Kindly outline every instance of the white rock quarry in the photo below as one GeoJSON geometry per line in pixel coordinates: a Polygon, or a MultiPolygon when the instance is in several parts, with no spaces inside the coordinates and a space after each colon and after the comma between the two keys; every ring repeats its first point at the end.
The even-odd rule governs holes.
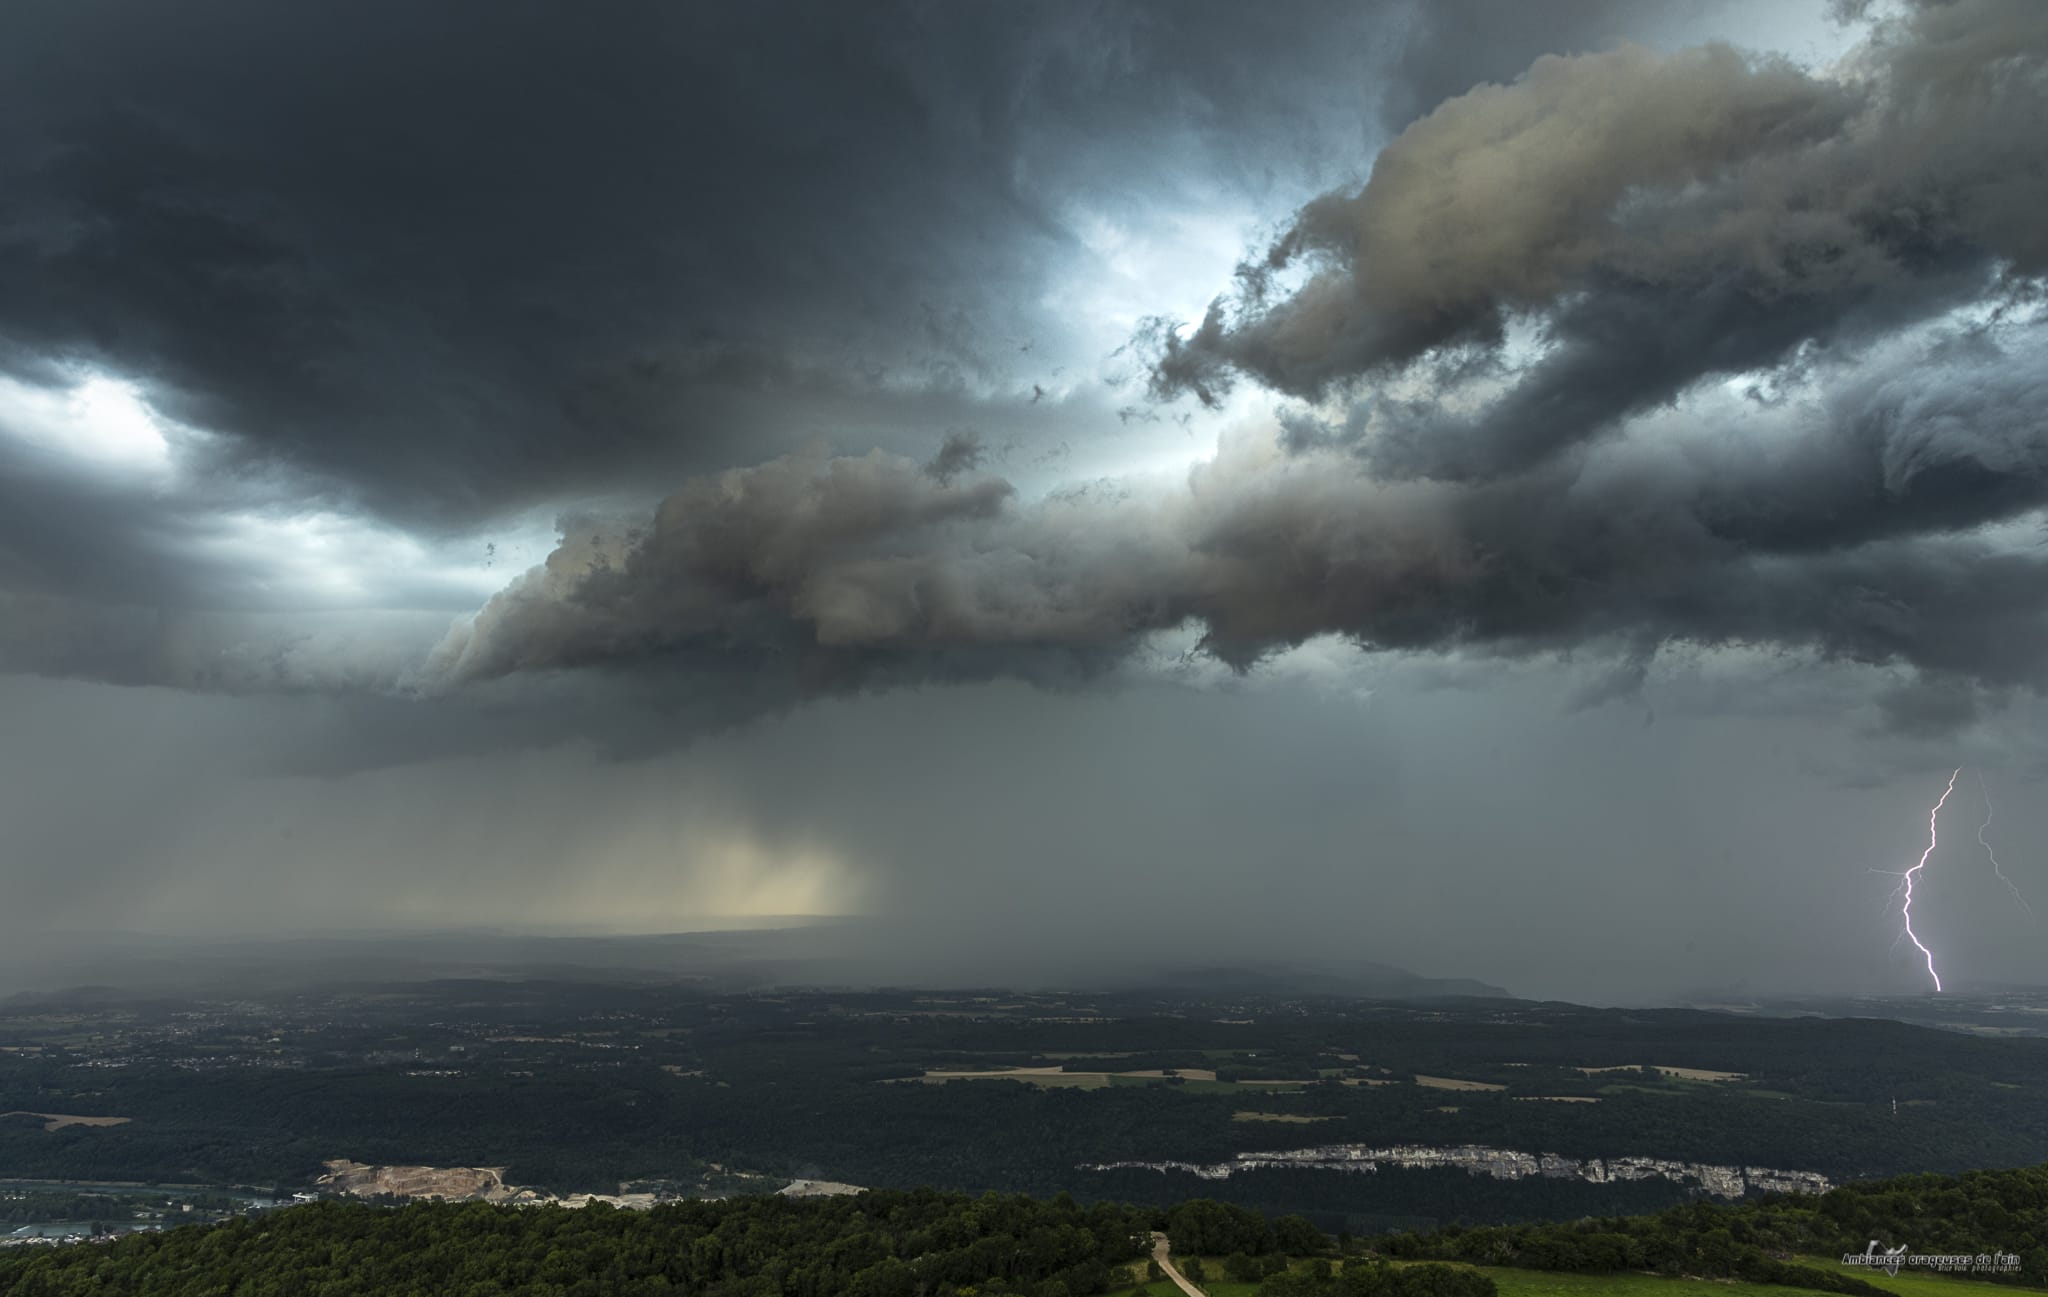
{"type": "Polygon", "coordinates": [[[866,1191],[865,1187],[841,1182],[803,1179],[795,1179],[788,1185],[777,1191],[779,1195],[794,1198],[855,1195],[866,1191]]]}
{"type": "Polygon", "coordinates": [[[525,1206],[553,1204],[579,1208],[601,1203],[628,1209],[648,1209],[658,1201],[653,1193],[622,1193],[614,1195],[583,1193],[560,1196],[504,1182],[502,1167],[377,1166],[341,1159],[326,1161],[327,1172],[314,1182],[321,1189],[352,1196],[390,1196],[461,1201],[477,1201],[525,1206]]]}

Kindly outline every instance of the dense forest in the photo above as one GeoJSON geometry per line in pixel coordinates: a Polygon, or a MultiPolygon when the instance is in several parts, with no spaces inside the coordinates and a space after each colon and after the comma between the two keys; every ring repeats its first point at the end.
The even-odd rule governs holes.
{"type": "Polygon", "coordinates": [[[2014,1255],[2021,1261],[2017,1272],[1979,1274],[1972,1277],[2035,1287],[2048,1285],[2048,1164],[2040,1167],[1966,1173],[1957,1177],[1922,1175],[1851,1184],[1814,1197],[1773,1196],[1741,1204],[1690,1203],[1652,1216],[1591,1218],[1574,1222],[1460,1229],[1397,1235],[1373,1241],[1386,1256],[1574,1272],[1649,1271],[1813,1285],[1811,1277],[1786,1277],[1786,1259],[1802,1255],[1828,1257],[1863,1251],[1871,1241],[1925,1255],[2014,1255]]]}
{"type": "Polygon", "coordinates": [[[1360,1240],[1328,1237],[1301,1216],[1272,1217],[1231,1204],[1196,1199],[1163,1210],[1053,1198],[886,1191],[823,1199],[757,1197],[662,1204],[649,1211],[416,1203],[396,1208],[333,1201],[92,1245],[0,1250],[0,1297],[149,1294],[183,1297],[530,1294],[560,1297],[688,1292],[706,1297],[927,1297],[934,1293],[1021,1297],[1077,1297],[1116,1292],[1158,1228],[1196,1276],[1207,1256],[1218,1280],[1257,1285],[1258,1297],[1491,1297],[1495,1283],[1473,1265],[1584,1273],[1638,1272],[1743,1280],[1872,1297],[1890,1293],[1878,1271],[1867,1280],[1802,1261],[1862,1251],[1870,1239],[1919,1254],[2018,1255],[2018,1271],[1973,1277],[2029,1287],[2048,1283],[2048,1166],[1950,1176],[1919,1175],[1858,1184],[1813,1197],[1774,1196],[1739,1204],[1693,1203],[1653,1215],[1498,1228],[1454,1228],[1360,1240]]]}
{"type": "Polygon", "coordinates": [[[345,1297],[458,1297],[520,1293],[565,1297],[684,1293],[721,1297],[908,1297],[922,1290],[1031,1297],[1082,1297],[1107,1290],[1115,1273],[1149,1249],[1150,1214],[1117,1205],[917,1191],[807,1200],[767,1197],[669,1204],[646,1212],[429,1203],[392,1209],[329,1201],[217,1225],[133,1236],[111,1243],[0,1252],[0,1293],[12,1297],[144,1293],[166,1297],[345,1297]]]}

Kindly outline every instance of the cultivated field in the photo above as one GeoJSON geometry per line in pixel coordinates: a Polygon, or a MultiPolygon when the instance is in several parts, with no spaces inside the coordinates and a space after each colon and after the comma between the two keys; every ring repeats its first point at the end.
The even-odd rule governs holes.
{"type": "Polygon", "coordinates": [[[44,1119],[44,1131],[56,1131],[70,1126],[109,1127],[130,1123],[131,1118],[123,1116],[89,1116],[17,1110],[0,1114],[0,1118],[26,1116],[44,1119]]]}
{"type": "MultiPolygon", "coordinates": [[[[1747,1073],[1657,1065],[1652,1065],[1654,1070],[1668,1078],[1704,1082],[1730,1082],[1745,1079],[1747,1073]]],[[[1641,1072],[1641,1065],[1616,1065],[1601,1067],[1580,1067],[1575,1069],[1588,1076],[1618,1072],[1641,1072]]]]}
{"type": "MultiPolygon", "coordinates": [[[[1500,1297],[1791,1297],[1803,1290],[1738,1281],[1670,1277],[1633,1273],[1602,1275],[1527,1270],[1499,1267],[1478,1267],[1496,1281],[1500,1297]]],[[[1991,1297],[1992,1293],[2016,1291],[2011,1286],[1931,1274],[1887,1276],[1880,1272],[1852,1271],[1829,1259],[1801,1258],[1803,1263],[1851,1274],[1901,1297],[1991,1297]]],[[[1185,1297],[1169,1278],[1149,1283],[1119,1284],[1110,1289],[1113,1296],[1144,1294],[1148,1297],[1185,1297]]],[[[1253,1297],[1259,1285],[1236,1283],[1214,1277],[1198,1285],[1210,1297],[1253,1297]]],[[[1222,1275],[1222,1258],[1206,1257],[1202,1263],[1210,1276],[1222,1275]]]]}
{"type": "Polygon", "coordinates": [[[1476,1092],[1493,1092],[1504,1091],[1508,1088],[1503,1085],[1453,1078],[1417,1074],[1414,1078],[1417,1084],[1429,1088],[1457,1091],[1476,1092]]]}
{"type": "MultiPolygon", "coordinates": [[[[1037,1086],[1090,1089],[1102,1088],[1116,1082],[1139,1082],[1177,1077],[1187,1082],[1220,1085],[1214,1069],[1192,1068],[1177,1069],[1170,1073],[1160,1068],[1114,1072],[1102,1071],[1068,1071],[1056,1066],[987,1069],[927,1070],[921,1077],[904,1079],[933,1083],[941,1083],[957,1080],[1014,1080],[1037,1086]]],[[[1300,1085],[1304,1082],[1245,1082],[1240,1084],[1300,1085]]]]}
{"type": "Polygon", "coordinates": [[[1543,1101],[1573,1103],[1600,1103],[1599,1097],[1593,1096],[1569,1095],[1545,1095],[1535,1096],[1521,1095],[1512,1097],[1517,1101],[1543,1101]]]}

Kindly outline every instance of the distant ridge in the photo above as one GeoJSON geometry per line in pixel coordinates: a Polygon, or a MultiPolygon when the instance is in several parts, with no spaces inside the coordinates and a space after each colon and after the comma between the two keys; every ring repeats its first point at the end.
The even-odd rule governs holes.
{"type": "Polygon", "coordinates": [[[71,950],[0,970],[0,993],[61,994],[65,1000],[118,998],[121,993],[235,992],[256,984],[271,989],[341,984],[390,984],[445,980],[542,980],[616,983],[686,981],[736,990],[773,987],[949,989],[998,986],[1020,989],[1109,990],[1420,1000],[1460,998],[1513,999],[1509,990],[1473,979],[1427,977],[1372,961],[1256,961],[1187,965],[1141,954],[1082,959],[976,948],[919,924],[865,919],[829,920],[794,917],[763,919],[757,927],[724,926],[689,932],[611,935],[522,933],[479,929],[254,938],[227,942],[116,934],[103,939],[82,938],[71,950]]]}
{"type": "Polygon", "coordinates": [[[1477,998],[1486,999],[1515,999],[1509,990],[1473,979],[1425,977],[1396,967],[1365,961],[1342,965],[1258,963],[1243,965],[1209,965],[1169,970],[1134,984],[1135,989],[1158,988],[1206,993],[1239,992],[1271,996],[1318,995],[1397,999],[1477,998]]]}

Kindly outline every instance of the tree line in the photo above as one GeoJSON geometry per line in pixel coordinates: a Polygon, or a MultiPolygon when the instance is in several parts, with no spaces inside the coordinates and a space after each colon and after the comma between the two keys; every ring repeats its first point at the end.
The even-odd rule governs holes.
{"type": "Polygon", "coordinates": [[[1967,1172],[1959,1176],[1915,1175],[1848,1184],[1819,1196],[1774,1195],[1738,1204],[1693,1202],[1649,1216],[1585,1218],[1577,1221],[1474,1228],[1449,1227],[1376,1239],[1375,1248],[1388,1257],[1579,1272],[1639,1271],[1742,1279],[1842,1292],[1883,1293],[1883,1288],[1795,1262],[1799,1256],[1833,1257],[1865,1250],[1871,1242],[1920,1254],[2016,1256],[2020,1265],[2013,1271],[1972,1274],[1971,1278],[2036,1287],[2048,1282],[2048,1165],[2006,1170],[1967,1172]]]}
{"type": "Polygon", "coordinates": [[[0,1293],[10,1297],[136,1294],[167,1297],[479,1297],[512,1293],[551,1297],[628,1297],[680,1293],[709,1297],[913,1297],[940,1292],[985,1297],[1083,1297],[1108,1290],[1117,1272],[1148,1250],[1151,1213],[1112,1204],[914,1191],[802,1200],[774,1196],[666,1204],[648,1211],[421,1202],[394,1209],[331,1200],[230,1222],[92,1244],[0,1251],[0,1293]]]}
{"type": "Polygon", "coordinates": [[[1476,1265],[1585,1273],[1633,1271],[1752,1281],[1879,1297],[1885,1288],[1799,1259],[1862,1251],[1870,1240],[1920,1253],[2017,1255],[2017,1270],[1973,1277],[2036,1287],[2048,1280],[2048,1165],[1955,1176],[1919,1175],[1855,1184],[1814,1197],[1776,1196],[1740,1204],[1692,1203],[1656,1214],[1501,1227],[1455,1227],[1375,1238],[1368,1249],[1345,1236],[1333,1241],[1300,1216],[1272,1217],[1229,1203],[1195,1199],[1164,1209],[1012,1196],[881,1190],[839,1198],[797,1200],[774,1196],[664,1204],[646,1212],[419,1202],[396,1208],[333,1201],[105,1243],[0,1251],[0,1297],[155,1294],[165,1297],[318,1297],[534,1294],[538,1297],[638,1297],[685,1292],[705,1297],[1079,1297],[1113,1291],[1161,1227],[1197,1276],[1200,1256],[1220,1257],[1225,1279],[1258,1284],[1259,1297],[1491,1297],[1495,1285],[1476,1265]]]}

